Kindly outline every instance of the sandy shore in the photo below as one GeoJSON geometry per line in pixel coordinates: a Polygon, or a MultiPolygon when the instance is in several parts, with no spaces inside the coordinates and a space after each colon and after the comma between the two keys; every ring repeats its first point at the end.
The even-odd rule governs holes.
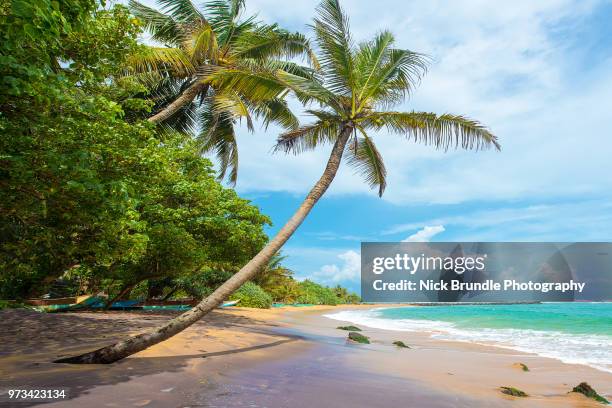
{"type": "MultiPolygon", "coordinates": [[[[115,364],[80,366],[50,363],[53,359],[93,349],[154,326],[172,317],[176,313],[130,312],[47,314],[18,310],[0,311],[0,391],[16,388],[66,389],[69,399],[43,403],[47,407],[220,407],[385,407],[390,406],[423,407],[597,407],[602,405],[568,390],[584,380],[609,399],[612,393],[612,375],[585,366],[564,364],[559,361],[493,347],[433,340],[424,334],[362,328],[373,342],[369,345],[347,344],[345,332],[335,329],[341,322],[325,318],[323,314],[348,308],[373,306],[343,306],[260,310],[237,308],[216,311],[208,318],[169,340],[115,364]],[[499,393],[499,386],[517,387],[529,393],[529,398],[514,398],[499,393]],[[398,349],[390,343],[396,340],[403,340],[412,349],[398,349]],[[520,362],[529,365],[530,372],[524,372],[513,365],[520,362]]],[[[42,402],[9,402],[4,394],[0,399],[0,406],[35,406],[42,402]]]]}

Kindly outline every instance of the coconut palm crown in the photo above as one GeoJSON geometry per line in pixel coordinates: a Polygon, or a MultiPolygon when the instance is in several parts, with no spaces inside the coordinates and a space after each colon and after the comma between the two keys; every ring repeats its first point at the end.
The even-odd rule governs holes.
{"type": "Polygon", "coordinates": [[[207,2],[201,11],[189,0],[158,0],[159,11],[133,0],[129,0],[130,11],[139,19],[154,41],[164,46],[144,46],[143,52],[132,57],[130,74],[146,78],[149,84],[154,83],[152,97],[155,102],[154,113],[148,120],[181,130],[195,133],[201,144],[202,152],[212,152],[218,157],[220,164],[220,178],[224,178],[229,170],[228,180],[235,183],[237,176],[238,154],[234,126],[238,120],[244,119],[249,130],[253,131],[253,117],[261,118],[265,126],[273,121],[288,130],[297,127],[298,121],[288,108],[283,96],[279,94],[265,100],[255,100],[246,92],[240,92],[212,82],[212,74],[237,75],[268,78],[278,69],[306,78],[312,76],[314,70],[291,61],[295,57],[306,56],[314,68],[318,67],[308,40],[301,33],[292,33],[280,28],[275,24],[265,24],[256,20],[254,16],[243,18],[244,0],[219,0],[207,2]]]}
{"type": "Polygon", "coordinates": [[[293,90],[298,98],[305,104],[316,103],[322,108],[306,110],[315,118],[315,122],[287,132],[279,137],[276,149],[287,152],[297,153],[315,148],[321,144],[334,143],[342,132],[351,132],[347,144],[348,162],[364,176],[367,183],[382,195],[386,186],[386,170],[381,156],[368,132],[384,130],[404,135],[417,142],[428,144],[445,150],[452,146],[470,149],[477,149],[491,147],[500,148],[497,138],[485,127],[478,122],[459,115],[418,112],[398,112],[390,109],[405,100],[426,70],[427,58],[420,54],[407,50],[395,48],[394,36],[388,31],[382,31],[371,40],[355,45],[352,39],[347,18],[337,0],[324,0],[319,7],[313,26],[321,65],[321,81],[317,77],[303,78],[287,72],[278,71],[277,76],[283,84],[293,90]]]}

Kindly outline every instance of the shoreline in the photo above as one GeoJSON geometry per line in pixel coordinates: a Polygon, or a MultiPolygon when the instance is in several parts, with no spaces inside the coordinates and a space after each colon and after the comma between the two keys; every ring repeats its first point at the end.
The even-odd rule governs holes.
{"type": "MultiPolygon", "coordinates": [[[[45,407],[105,406],[112,407],[135,406],[158,407],[230,406],[305,407],[313,405],[318,397],[330,407],[406,405],[407,400],[419,407],[501,407],[512,406],[529,407],[556,406],[597,407],[602,405],[579,394],[567,392],[580,382],[586,381],[603,396],[610,398],[612,375],[586,366],[565,363],[545,357],[484,345],[433,339],[427,333],[403,332],[360,327],[373,343],[366,346],[346,343],[347,332],[335,328],[344,323],[322,316],[331,312],[397,306],[385,305],[318,306],[299,308],[286,307],[266,310],[241,308],[219,310],[173,338],[113,365],[80,366],[50,363],[51,359],[106,345],[125,336],[154,326],[177,314],[145,312],[74,313],[58,315],[21,311],[0,311],[0,390],[16,387],[56,388],[69,385],[70,400],[45,403],[45,407]],[[531,397],[517,398],[504,395],[498,389],[502,386],[517,387],[527,392],[531,397]],[[399,349],[391,344],[396,340],[403,340],[412,349],[399,349]],[[524,372],[516,367],[517,362],[526,364],[531,371],[524,372]]],[[[14,404],[19,407],[38,405],[34,403],[14,404]]]]}
{"type": "MultiPolygon", "coordinates": [[[[360,358],[358,363],[377,371],[393,371],[406,378],[423,380],[429,385],[440,385],[440,389],[451,389],[459,394],[484,397],[492,405],[500,398],[514,400],[513,403],[523,406],[602,406],[574,393],[567,394],[574,386],[583,381],[589,382],[601,395],[609,397],[612,392],[612,374],[586,365],[565,363],[557,359],[495,345],[448,339],[438,339],[425,332],[401,331],[389,329],[373,328],[357,324],[374,344],[373,349],[381,351],[377,357],[360,358]],[[397,354],[389,358],[391,343],[396,340],[402,340],[413,349],[399,352],[410,353],[410,364],[405,366],[405,360],[397,361],[397,354]],[[499,392],[500,386],[512,386],[530,393],[530,398],[518,398],[506,397],[499,392]],[[518,363],[526,364],[530,372],[523,372],[518,363]]],[[[356,325],[355,321],[326,318],[333,322],[327,326],[350,324],[356,325]]]]}
{"type": "MultiPolygon", "coordinates": [[[[446,342],[457,342],[497,348],[553,359],[566,364],[583,365],[612,375],[612,367],[609,358],[603,359],[601,353],[608,346],[612,347],[611,339],[602,334],[592,332],[588,334],[582,331],[574,332],[567,332],[556,329],[547,329],[500,326],[483,327],[466,325],[461,326],[451,320],[444,320],[444,317],[423,315],[420,310],[413,314],[409,313],[400,316],[396,314],[392,317],[386,317],[378,313],[367,313],[374,311],[381,311],[391,309],[401,309],[411,306],[421,307],[423,305],[409,305],[376,307],[368,310],[364,313],[352,311],[342,311],[323,315],[329,318],[375,329],[405,333],[424,333],[429,335],[432,340],[446,342]],[[585,348],[594,345],[598,346],[593,349],[585,348]],[[580,347],[576,349],[579,343],[580,347]]],[[[478,306],[487,306],[491,304],[478,304],[478,306]]],[[[463,305],[451,304],[450,306],[467,306],[463,305]]]]}

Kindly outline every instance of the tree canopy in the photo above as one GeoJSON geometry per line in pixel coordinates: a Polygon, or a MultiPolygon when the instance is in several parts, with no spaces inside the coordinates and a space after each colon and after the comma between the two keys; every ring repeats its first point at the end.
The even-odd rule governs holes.
{"type": "Polygon", "coordinates": [[[38,294],[49,283],[72,268],[97,279],[113,278],[134,282],[149,278],[173,276],[198,272],[204,268],[235,266],[247,261],[268,240],[262,227],[271,221],[251,204],[217,182],[210,161],[201,157],[193,141],[188,136],[172,131],[157,131],[146,121],[131,121],[126,113],[150,110],[150,103],[139,97],[146,90],[137,82],[117,76],[130,56],[141,51],[136,38],[142,27],[126,8],[118,5],[106,10],[92,1],[36,2],[14,1],[12,12],[2,18],[3,39],[1,65],[3,83],[0,105],[0,125],[3,135],[0,141],[0,291],[3,298],[38,294]]]}

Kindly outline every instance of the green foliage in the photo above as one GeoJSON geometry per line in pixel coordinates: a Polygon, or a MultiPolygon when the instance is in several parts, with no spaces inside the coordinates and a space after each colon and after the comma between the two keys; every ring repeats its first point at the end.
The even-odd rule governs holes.
{"type": "Polygon", "coordinates": [[[298,295],[296,299],[296,303],[323,305],[337,305],[340,301],[333,290],[318,284],[309,280],[305,280],[298,283],[298,295]]]}
{"type": "Polygon", "coordinates": [[[199,149],[189,137],[173,132],[158,132],[147,122],[134,120],[140,111],[146,112],[152,105],[139,97],[147,90],[133,79],[117,77],[130,57],[142,48],[135,41],[141,27],[124,7],[118,5],[105,10],[95,1],[30,1],[13,0],[11,11],[1,16],[0,70],[3,84],[0,90],[0,291],[0,298],[18,298],[43,294],[50,283],[62,275],[76,282],[79,291],[94,291],[108,287],[115,291],[148,279],[189,276],[211,268],[232,270],[249,259],[267,240],[262,226],[270,221],[253,206],[216,182],[211,162],[200,157],[199,149]]]}
{"type": "Polygon", "coordinates": [[[288,304],[299,303],[303,304],[332,305],[351,303],[359,303],[361,299],[357,295],[350,293],[339,285],[333,288],[325,287],[311,281],[307,281],[299,282],[293,279],[293,272],[281,264],[287,258],[277,253],[270,261],[267,266],[260,271],[253,281],[271,295],[273,301],[288,304]]]}
{"type": "Polygon", "coordinates": [[[230,300],[240,300],[238,305],[242,307],[265,308],[270,308],[272,304],[272,299],[270,295],[253,282],[247,282],[238,289],[238,290],[231,295],[230,300]]]}
{"type": "Polygon", "coordinates": [[[221,0],[206,3],[200,10],[191,0],[166,0],[159,11],[135,0],[130,0],[129,7],[153,38],[166,46],[162,47],[146,47],[130,59],[130,74],[154,85],[151,97],[155,102],[154,112],[162,111],[179,97],[185,89],[193,88],[197,97],[188,101],[162,124],[181,130],[197,133],[202,151],[214,153],[220,160],[220,178],[227,176],[233,183],[237,180],[238,154],[234,125],[243,120],[253,132],[253,118],[261,118],[266,126],[272,122],[289,129],[297,127],[298,121],[275,87],[269,97],[261,98],[257,90],[265,89],[277,69],[283,69],[299,76],[311,76],[313,71],[288,60],[305,55],[314,65],[318,66],[306,37],[299,33],[291,33],[273,24],[266,24],[257,20],[255,15],[243,17],[244,1],[221,0]],[[252,89],[235,90],[231,83],[239,77],[252,83],[252,89]]]}

